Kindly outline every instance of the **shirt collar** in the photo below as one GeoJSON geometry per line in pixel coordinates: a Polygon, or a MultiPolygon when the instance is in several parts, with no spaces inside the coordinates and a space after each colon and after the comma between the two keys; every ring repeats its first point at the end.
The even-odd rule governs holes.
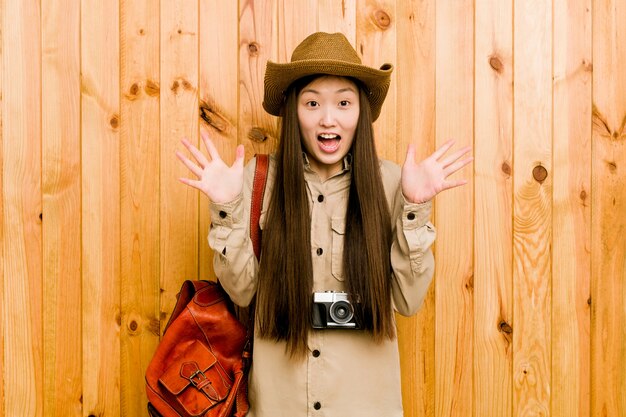
{"type": "MultiPolygon", "coordinates": [[[[338,175],[346,172],[351,170],[352,162],[352,158],[353,160],[351,153],[349,153],[342,159],[343,166],[341,171],[334,175],[338,175]]],[[[302,154],[304,165],[305,171],[308,171],[313,172],[312,167],[311,169],[310,162],[308,156],[306,152],[302,152],[302,154]]]]}

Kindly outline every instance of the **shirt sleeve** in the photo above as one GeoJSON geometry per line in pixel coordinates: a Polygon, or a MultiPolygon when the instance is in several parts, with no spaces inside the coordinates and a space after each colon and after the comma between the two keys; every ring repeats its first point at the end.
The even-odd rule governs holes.
{"type": "Polygon", "coordinates": [[[422,305],[434,274],[434,258],[431,248],[436,236],[435,228],[429,220],[432,206],[432,202],[417,204],[408,202],[403,195],[400,187],[398,186],[392,209],[392,221],[393,239],[390,256],[393,274],[392,285],[392,296],[396,310],[402,315],[409,316],[415,314],[422,305]]]}
{"type": "Polygon", "coordinates": [[[243,192],[231,202],[223,203],[210,203],[209,207],[211,222],[208,238],[209,247],[214,251],[213,264],[215,273],[223,287],[235,304],[242,306],[248,306],[256,291],[258,264],[254,251],[249,231],[250,215],[250,205],[252,180],[256,163],[254,159],[245,169],[244,184],[243,192]]]}

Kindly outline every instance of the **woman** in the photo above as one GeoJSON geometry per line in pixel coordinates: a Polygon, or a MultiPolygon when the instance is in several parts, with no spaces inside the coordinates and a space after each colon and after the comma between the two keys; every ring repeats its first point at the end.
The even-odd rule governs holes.
{"type": "Polygon", "coordinates": [[[449,142],[420,164],[414,162],[414,146],[409,146],[403,169],[390,162],[377,159],[372,126],[379,114],[389,86],[392,65],[384,64],[379,70],[365,66],[342,34],[313,33],[294,50],[290,63],[267,63],[263,106],[271,115],[281,116],[281,133],[277,152],[271,158],[260,225],[263,231],[261,260],[257,263],[249,237],[249,205],[255,161],[243,167],[243,145],[238,146],[233,166],[224,164],[210,139],[203,134],[209,157],[184,140],[196,162],[177,152],[178,156],[199,180],[180,179],[209,196],[212,222],[208,243],[215,252],[214,266],[221,283],[236,304],[246,307],[256,295],[256,318],[253,365],[249,381],[250,416],[402,416],[399,361],[394,318],[394,311],[406,316],[414,314],[421,305],[433,276],[434,260],[430,249],[436,234],[429,220],[432,198],[441,191],[467,183],[463,180],[447,180],[448,176],[472,161],[467,147],[445,157],[453,142],[449,142]]]}

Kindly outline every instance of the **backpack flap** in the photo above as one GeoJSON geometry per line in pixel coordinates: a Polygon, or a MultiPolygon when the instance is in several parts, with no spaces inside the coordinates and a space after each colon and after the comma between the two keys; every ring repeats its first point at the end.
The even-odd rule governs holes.
{"type": "Polygon", "coordinates": [[[195,340],[189,346],[165,371],[159,379],[159,383],[174,397],[185,412],[191,416],[203,415],[208,410],[225,399],[228,395],[232,382],[220,371],[220,367],[214,354],[201,341],[195,340]]]}

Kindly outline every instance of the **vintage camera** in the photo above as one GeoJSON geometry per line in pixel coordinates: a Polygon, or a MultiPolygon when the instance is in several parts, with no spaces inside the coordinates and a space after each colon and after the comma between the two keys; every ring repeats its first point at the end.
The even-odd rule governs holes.
{"type": "Polygon", "coordinates": [[[340,329],[358,329],[359,327],[354,318],[354,309],[348,298],[348,294],[344,292],[325,291],[327,292],[314,292],[313,297],[312,326],[315,329],[335,328],[340,329]]]}

